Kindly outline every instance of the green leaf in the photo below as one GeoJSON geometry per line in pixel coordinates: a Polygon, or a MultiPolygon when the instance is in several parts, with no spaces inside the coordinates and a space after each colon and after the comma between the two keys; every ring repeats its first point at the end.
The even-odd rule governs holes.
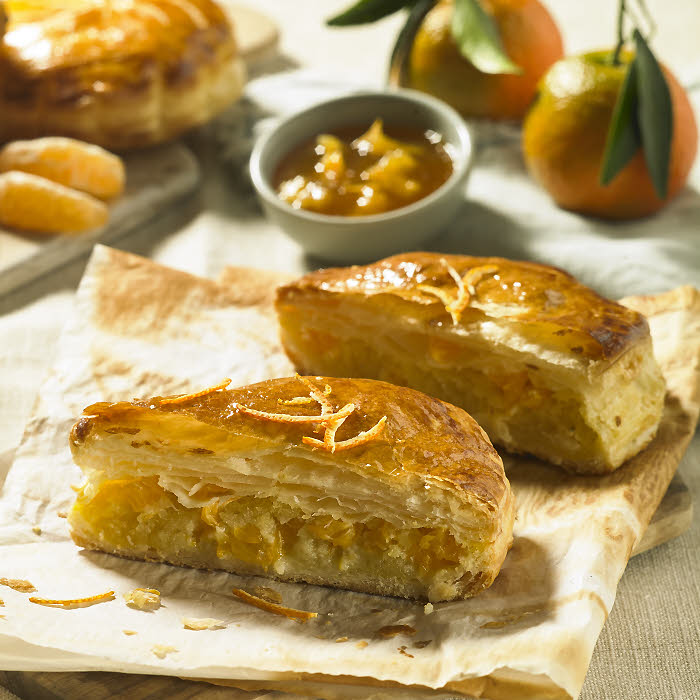
{"type": "Polygon", "coordinates": [[[494,74],[506,73],[517,74],[522,73],[522,69],[518,66],[506,55],[500,36],[498,28],[492,17],[483,10],[478,0],[455,0],[454,10],[451,28],[453,36],[462,54],[479,70],[485,73],[494,74]]]}
{"type": "Polygon", "coordinates": [[[396,12],[407,6],[412,4],[412,0],[357,0],[359,1],[341,13],[327,20],[326,24],[330,26],[347,26],[374,22],[380,19],[396,12]]]}
{"type": "Polygon", "coordinates": [[[614,178],[628,163],[642,145],[642,141],[638,121],[638,72],[636,57],[629,65],[615,105],[608,131],[599,182],[603,185],[608,185],[614,178]]]}
{"type": "Polygon", "coordinates": [[[638,119],[645,159],[656,193],[662,200],[666,197],[668,189],[670,155],[673,132],[673,115],[670,92],[662,70],[640,32],[636,28],[633,34],[636,47],[637,77],[639,97],[638,102],[638,119]]]}

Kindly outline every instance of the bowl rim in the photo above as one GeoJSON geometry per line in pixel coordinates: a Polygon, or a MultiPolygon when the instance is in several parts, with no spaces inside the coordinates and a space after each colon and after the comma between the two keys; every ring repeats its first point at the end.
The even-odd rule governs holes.
{"type": "MultiPolygon", "coordinates": [[[[302,109],[279,118],[257,138],[252,150],[249,162],[249,170],[253,184],[258,194],[270,205],[281,211],[310,222],[329,224],[336,226],[355,226],[393,220],[408,216],[441,199],[448,194],[466,178],[473,164],[474,154],[474,135],[461,115],[449,105],[434,97],[413,89],[390,87],[385,89],[368,89],[354,90],[315,102],[302,109]],[[374,98],[399,98],[407,102],[420,103],[434,112],[440,113],[445,120],[450,121],[458,136],[458,143],[449,142],[457,152],[452,159],[453,171],[444,183],[427,195],[409,204],[378,214],[351,216],[325,214],[302,209],[297,209],[281,199],[262,173],[262,156],[269,141],[279,130],[308,114],[324,109],[330,104],[369,97],[374,98]]],[[[277,158],[277,164],[294,148],[295,144],[277,158]]]]}

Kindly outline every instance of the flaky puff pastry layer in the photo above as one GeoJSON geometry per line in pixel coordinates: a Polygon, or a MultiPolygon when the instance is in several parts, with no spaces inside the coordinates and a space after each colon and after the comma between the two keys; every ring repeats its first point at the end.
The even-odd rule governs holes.
{"type": "Polygon", "coordinates": [[[285,350],[301,372],[370,377],[409,386],[460,406],[469,411],[494,441],[512,451],[529,453],[583,474],[613,471],[652,440],[661,418],[665,385],[653,355],[648,325],[643,315],[600,296],[563,271],[545,265],[494,258],[414,253],[387,258],[372,265],[320,270],[278,289],[276,304],[285,350]]]}
{"type": "Polygon", "coordinates": [[[472,596],[492,584],[512,542],[514,503],[500,458],[477,423],[462,410],[413,390],[370,380],[297,377],[271,380],[231,391],[221,387],[200,394],[89,406],[72,430],[70,442],[75,461],[86,475],[69,519],[73,537],[80,546],[131,557],[346,588],[366,592],[437,601],[472,596]]]}
{"type": "Polygon", "coordinates": [[[0,141],[49,135],[71,136],[114,149],[144,147],[172,139],[187,129],[210,120],[241,94],[245,73],[227,16],[213,0],[73,0],[57,3],[46,0],[13,0],[3,3],[9,16],[0,53],[0,141]]]}

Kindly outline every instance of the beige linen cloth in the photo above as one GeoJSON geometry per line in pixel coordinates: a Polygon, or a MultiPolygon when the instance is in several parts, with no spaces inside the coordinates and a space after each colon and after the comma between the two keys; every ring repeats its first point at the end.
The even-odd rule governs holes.
{"type": "Polygon", "coordinates": [[[81,478],[65,444],[68,430],[82,408],[93,401],[172,393],[202,388],[228,375],[236,385],[293,372],[280,350],[269,297],[278,275],[241,269],[227,270],[220,285],[103,247],[97,247],[77,294],[75,313],[61,337],[56,363],[39,397],[0,501],[0,557],[7,577],[30,579],[43,597],[74,598],[115,590],[116,600],[71,612],[31,604],[24,593],[3,589],[6,616],[0,629],[0,667],[29,670],[119,670],[225,680],[245,689],[268,688],[312,693],[318,697],[369,698],[381,686],[375,697],[409,697],[568,698],[578,697],[597,637],[613,604],[618,579],[664,492],[693,433],[698,415],[700,370],[700,294],[689,286],[655,297],[627,299],[627,303],[648,314],[658,356],[668,382],[667,408],[658,436],[646,450],[609,477],[575,477],[533,460],[507,458],[506,467],[519,504],[514,545],[494,586],[474,599],[439,605],[428,615],[421,604],[296,584],[274,584],[288,606],[320,612],[318,618],[303,626],[248,607],[230,597],[231,586],[265,585],[265,580],[128,561],[97,553],[83,553],[68,540],[64,513],[74,498],[69,485],[81,478]],[[120,596],[138,586],[159,588],[167,605],[152,615],[126,608],[120,596]],[[182,629],[182,616],[225,619],[225,629],[197,633],[182,629]],[[383,640],[376,632],[387,625],[408,625],[409,635],[383,640]]]}

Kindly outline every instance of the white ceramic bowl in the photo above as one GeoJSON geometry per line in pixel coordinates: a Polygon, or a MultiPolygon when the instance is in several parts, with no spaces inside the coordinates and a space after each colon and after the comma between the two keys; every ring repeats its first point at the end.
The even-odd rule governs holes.
{"type": "Polygon", "coordinates": [[[471,168],[473,156],[472,139],[462,117],[445,103],[417,91],[393,89],[385,92],[358,92],[325,101],[283,119],[260,136],[255,145],[250,160],[251,177],[266,215],[303,247],[307,254],[329,261],[343,263],[364,262],[407,250],[414,250],[446,227],[464,200],[465,185],[471,168]],[[322,133],[343,127],[355,126],[362,130],[367,128],[375,118],[383,118],[385,126],[409,126],[433,130],[443,135],[453,161],[453,172],[446,182],[429,195],[409,205],[382,214],[353,217],[326,215],[295,208],[279,198],[271,183],[277,166],[292,149],[322,133]]]}

